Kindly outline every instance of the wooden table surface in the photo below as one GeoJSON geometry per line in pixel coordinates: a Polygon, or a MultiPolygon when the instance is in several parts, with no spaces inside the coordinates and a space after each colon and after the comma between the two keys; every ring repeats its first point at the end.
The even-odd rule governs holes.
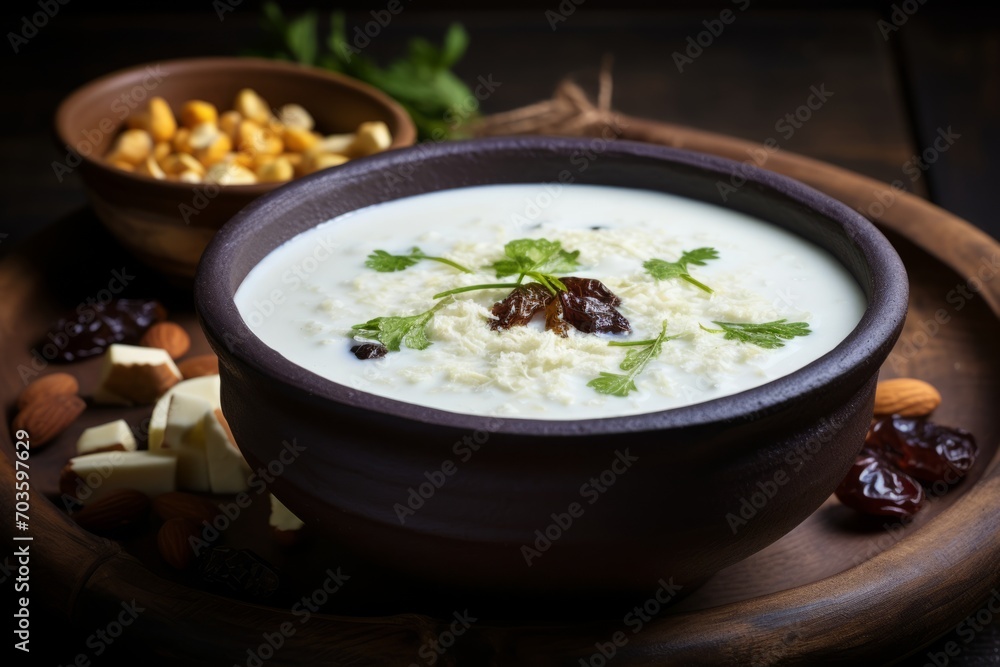
{"type": "MultiPolygon", "coordinates": [[[[891,8],[829,11],[761,9],[746,0],[735,0],[682,11],[599,11],[582,4],[553,30],[544,12],[560,5],[554,1],[534,10],[448,13],[405,10],[365,48],[366,55],[384,58],[397,52],[413,34],[439,35],[447,21],[461,20],[471,33],[471,47],[457,71],[466,81],[488,76],[500,84],[481,108],[488,113],[517,107],[548,97],[566,74],[592,89],[603,54],[614,55],[614,106],[625,113],[683,124],[762,142],[772,137],[782,149],[821,159],[891,183],[895,181],[1000,238],[1000,218],[993,209],[1000,168],[1000,12],[946,13],[928,2],[893,31],[891,8]],[[678,71],[674,56],[727,6],[733,8],[735,17],[702,53],[678,71]]],[[[8,51],[4,79],[9,91],[0,110],[2,213],[0,217],[0,255],[10,250],[17,240],[86,205],[82,186],[74,175],[60,183],[50,165],[66,153],[55,149],[50,134],[51,118],[58,101],[73,88],[97,76],[133,64],[194,55],[231,55],[253,46],[259,35],[256,8],[240,3],[220,21],[207,0],[185,15],[90,14],[73,3],[66,5],[14,55],[8,51]]],[[[1000,665],[1000,622],[996,618],[968,643],[956,632],[900,664],[915,667],[926,664],[968,666],[1000,665]],[[957,657],[943,653],[949,640],[961,648],[957,657]]],[[[8,29],[21,25],[20,15],[37,11],[36,3],[18,0],[11,9],[8,29]]],[[[71,655],[56,654],[54,660],[69,660],[71,655]]]]}

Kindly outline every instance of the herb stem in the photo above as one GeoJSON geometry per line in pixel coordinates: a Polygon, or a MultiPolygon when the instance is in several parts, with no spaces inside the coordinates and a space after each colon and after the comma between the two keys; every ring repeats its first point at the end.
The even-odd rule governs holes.
{"type": "Polygon", "coordinates": [[[437,299],[456,294],[473,291],[489,289],[515,288],[520,285],[517,283],[495,283],[491,284],[480,284],[461,287],[436,294],[431,298],[437,299]]]}
{"type": "Polygon", "coordinates": [[[626,341],[610,341],[607,346],[617,347],[621,347],[644,346],[651,345],[656,342],[656,339],[644,339],[646,340],[626,341]]]}
{"type": "Polygon", "coordinates": [[[451,260],[441,257],[422,255],[421,258],[445,264],[465,273],[471,274],[475,272],[451,260]]]}
{"type": "Polygon", "coordinates": [[[708,293],[714,293],[713,289],[702,283],[694,278],[689,274],[682,274],[680,277],[684,280],[704,291],[708,293]]]}

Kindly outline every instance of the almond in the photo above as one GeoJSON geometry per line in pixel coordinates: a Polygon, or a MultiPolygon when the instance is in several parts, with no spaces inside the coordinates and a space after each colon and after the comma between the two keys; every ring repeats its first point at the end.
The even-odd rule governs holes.
{"type": "Polygon", "coordinates": [[[59,395],[76,395],[80,388],[75,377],[66,373],[54,373],[37,379],[24,388],[17,399],[17,407],[20,411],[33,402],[42,398],[59,395]]]}
{"type": "Polygon", "coordinates": [[[130,526],[144,519],[149,510],[150,502],[147,496],[142,492],[132,489],[119,489],[110,492],[102,498],[88,505],[73,516],[77,524],[91,532],[98,533],[110,533],[130,526]]]}
{"type": "Polygon", "coordinates": [[[877,385],[874,411],[875,415],[889,415],[896,414],[906,417],[921,417],[929,415],[940,405],[942,399],[938,391],[930,384],[920,380],[909,378],[900,378],[881,382],[877,385]]]}
{"type": "Polygon", "coordinates": [[[216,506],[206,498],[188,493],[182,492],[171,492],[155,497],[152,504],[154,514],[164,521],[180,518],[192,520],[200,524],[204,521],[211,522],[219,512],[216,506]]]}
{"type": "Polygon", "coordinates": [[[217,356],[213,354],[204,354],[189,358],[178,363],[177,365],[182,374],[185,379],[210,375],[219,375],[219,361],[217,356]]]}
{"type": "Polygon", "coordinates": [[[198,536],[199,528],[195,522],[185,518],[174,518],[165,522],[161,527],[157,535],[157,546],[163,559],[172,567],[179,570],[187,569],[194,562],[196,554],[190,543],[190,538],[198,536]]]}
{"type": "Polygon", "coordinates": [[[191,341],[190,337],[184,328],[174,322],[160,322],[150,327],[142,337],[140,342],[141,346],[159,348],[167,351],[171,358],[176,359],[184,355],[190,348],[191,341]]]}
{"type": "Polygon", "coordinates": [[[12,423],[12,428],[15,433],[20,430],[26,431],[30,438],[31,446],[38,447],[44,445],[68,428],[84,411],[86,407],[85,403],[79,396],[62,394],[43,397],[31,402],[16,415],[12,423]]]}

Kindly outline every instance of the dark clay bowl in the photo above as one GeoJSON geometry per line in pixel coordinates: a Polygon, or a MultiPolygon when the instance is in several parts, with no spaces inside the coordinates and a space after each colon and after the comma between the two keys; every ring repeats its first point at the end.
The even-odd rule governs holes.
{"type": "Polygon", "coordinates": [[[196,305],[204,328],[220,359],[223,408],[242,450],[254,468],[286,458],[269,487],[310,526],[364,559],[423,581],[508,594],[596,595],[657,590],[659,579],[690,585],[778,540],[822,504],[845,475],[862,443],[871,418],[876,375],[904,324],[908,289],[904,267],[885,237],[853,210],[793,180],[731,161],[695,153],[629,142],[610,142],[581,172],[573,159],[594,148],[588,139],[507,138],[422,146],[357,161],[335,171],[299,180],[257,201],[223,227],[204,255],[196,281],[196,305]],[[280,356],[249,332],[232,300],[246,274],[276,246],[323,221],[368,205],[442,189],[497,183],[568,181],[656,190],[720,205],[773,222],[827,249],[849,269],[867,295],[869,306],[857,328],[831,352],[794,373],[754,389],[695,405],[637,416],[576,421],[502,420],[451,413],[378,397],[320,377],[280,356]],[[722,203],[717,185],[735,175],[747,182],[722,203]],[[304,449],[293,462],[283,450],[292,441],[304,449]],[[414,513],[398,513],[414,493],[414,513]]]}
{"type": "Polygon", "coordinates": [[[195,98],[214,103],[220,111],[230,109],[237,92],[243,88],[254,88],[274,109],[288,103],[300,103],[314,116],[317,130],[326,134],[353,132],[361,122],[382,120],[389,126],[394,147],[410,146],[417,136],[412,121],[400,105],[376,89],[349,77],[301,65],[254,58],[204,57],[139,65],[98,78],[73,92],[59,106],[54,121],[61,157],[57,177],[61,180],[69,173],[78,171],[99,219],[125,247],[147,264],[165,274],[191,280],[202,252],[218,228],[255,198],[279,187],[281,183],[261,183],[239,186],[219,186],[161,180],[117,169],[102,161],[130,114],[146,108],[150,96],[164,97],[176,114],[184,102],[195,98]]]}

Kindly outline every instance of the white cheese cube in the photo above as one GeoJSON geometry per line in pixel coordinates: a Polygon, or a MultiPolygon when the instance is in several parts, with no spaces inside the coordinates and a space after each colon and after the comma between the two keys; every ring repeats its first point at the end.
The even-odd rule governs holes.
{"type": "Polygon", "coordinates": [[[121,419],[109,423],[89,428],[83,432],[77,442],[77,455],[83,455],[116,450],[121,451],[133,451],[137,450],[137,444],[131,429],[126,421],[121,419]]]}

